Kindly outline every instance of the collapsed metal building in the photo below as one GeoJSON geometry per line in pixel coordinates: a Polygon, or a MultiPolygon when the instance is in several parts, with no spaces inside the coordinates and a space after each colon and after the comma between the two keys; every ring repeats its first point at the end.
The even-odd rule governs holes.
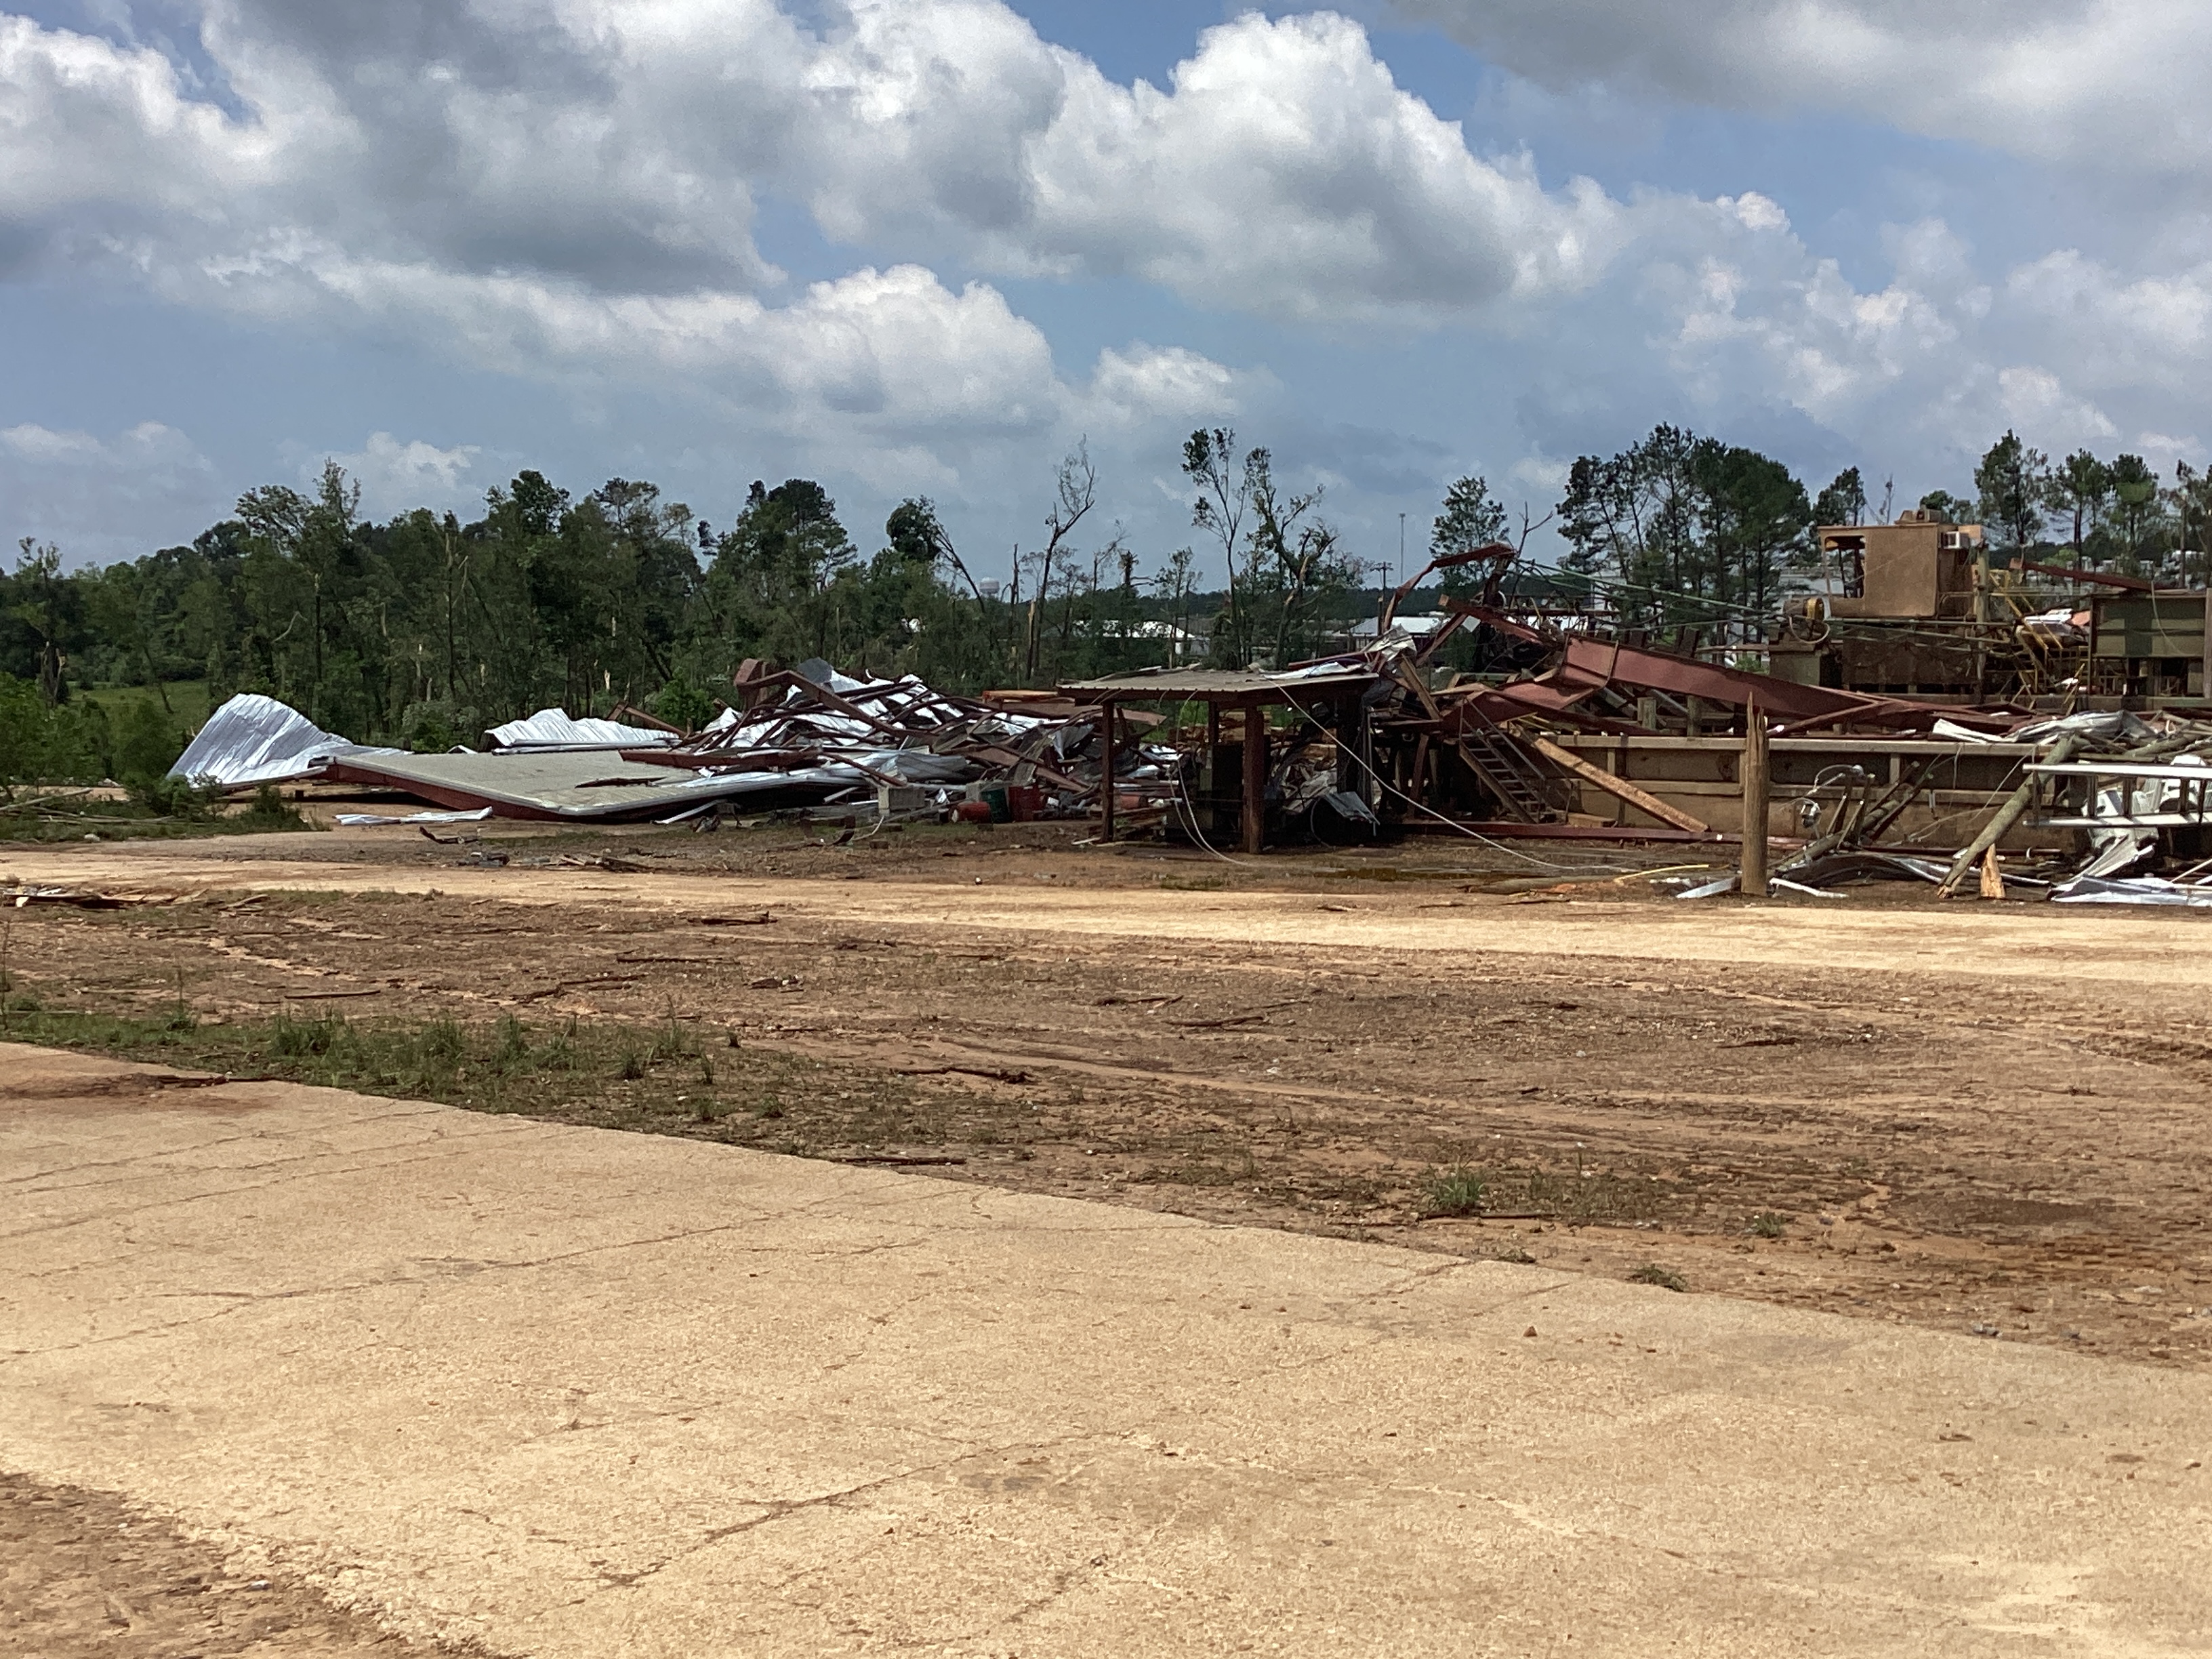
{"type": "Polygon", "coordinates": [[[237,698],[212,719],[176,771],[228,787],[302,779],[429,805],[429,814],[355,813],[356,823],[448,816],[719,825],[726,812],[827,812],[852,818],[1085,818],[1103,841],[1146,832],[1249,854],[1285,842],[1342,843],[1410,835],[1773,846],[1787,861],[1847,852],[1920,861],[1955,885],[1960,856],[2027,858],[2045,871],[2104,878],[2212,852],[2203,769],[2212,754],[2203,693],[2212,658],[2212,595],[2045,564],[1992,571],[1979,530],[1910,515],[1894,526],[1825,527],[1817,533],[1841,590],[1793,599],[1759,646],[1672,651],[1590,614],[1516,607],[1497,579],[1512,550],[1498,545],[1438,562],[1393,594],[1353,650],[1280,671],[1163,668],[1031,690],[949,696],[917,681],[852,679],[818,660],[781,672],[748,663],[706,730],[572,718],[551,709],[487,733],[487,749],[419,756],[351,744],[265,698],[237,698]],[[1487,568],[1474,597],[1443,596],[1435,625],[1398,627],[1397,605],[1447,563],[1487,568]],[[1439,654],[1455,637],[1478,642],[1481,672],[1443,672],[1439,654]]]}

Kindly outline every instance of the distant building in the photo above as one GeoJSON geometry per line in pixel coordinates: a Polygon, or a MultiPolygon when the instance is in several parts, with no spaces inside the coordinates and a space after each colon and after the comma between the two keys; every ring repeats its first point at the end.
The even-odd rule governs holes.
{"type": "MultiPolygon", "coordinates": [[[[1400,615],[1394,621],[1393,627],[1402,630],[1416,641],[1425,641],[1445,626],[1452,619],[1446,613],[1400,615]]],[[[1354,622],[1340,638],[1346,649],[1364,649],[1372,646],[1379,636],[1380,630],[1377,618],[1364,617],[1354,622]]]]}

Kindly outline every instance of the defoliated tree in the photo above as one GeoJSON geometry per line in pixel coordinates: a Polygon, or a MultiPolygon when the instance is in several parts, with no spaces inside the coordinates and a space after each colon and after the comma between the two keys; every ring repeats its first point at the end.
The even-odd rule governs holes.
{"type": "Polygon", "coordinates": [[[1358,567],[1340,552],[1336,530],[1314,514],[1324,494],[1320,483],[1305,491],[1279,491],[1273,477],[1271,452],[1255,447],[1245,459],[1253,526],[1249,539],[1247,572],[1255,622],[1262,603],[1273,617],[1273,662],[1279,666],[1291,659],[1297,648],[1315,642],[1310,629],[1320,602],[1358,586],[1358,567]]]}
{"type": "Polygon", "coordinates": [[[1044,520],[1048,536],[1044,548],[1025,557],[1036,565],[1038,574],[1028,606],[1023,672],[1026,682],[1036,678],[1042,641],[1042,609],[1053,595],[1056,566],[1065,587],[1070,574],[1065,563],[1075,554],[1071,538],[1080,522],[1094,510],[1097,501],[1097,471],[1088,456],[1087,443],[1081,443],[1062,459],[1055,475],[1053,502],[1044,520]]]}
{"type": "Polygon", "coordinates": [[[1240,467],[1234,429],[1224,427],[1194,430],[1185,442],[1182,468],[1198,492],[1192,510],[1193,526],[1213,537],[1221,545],[1225,568],[1224,610],[1216,620],[1212,638],[1212,652],[1225,665],[1242,666],[1249,659],[1252,647],[1251,629],[1243,601],[1249,584],[1239,562],[1243,551],[1243,524],[1254,483],[1252,459],[1247,456],[1240,467]]]}
{"type": "Polygon", "coordinates": [[[2174,513],[2178,535],[2179,578],[2185,582],[2190,577],[2191,556],[2194,552],[2199,560],[2197,573],[2201,580],[2212,583],[2212,552],[2208,552],[2208,537],[2212,535],[2212,469],[2200,473],[2185,460],[2176,463],[2176,479],[2168,496],[2174,513]]]}

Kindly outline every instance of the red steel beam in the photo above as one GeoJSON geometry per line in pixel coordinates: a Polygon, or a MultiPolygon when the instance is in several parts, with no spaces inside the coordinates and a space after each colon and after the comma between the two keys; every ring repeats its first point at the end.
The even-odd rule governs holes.
{"type": "Polygon", "coordinates": [[[1620,683],[1741,708],[1755,701],[1763,712],[1790,722],[1825,717],[1881,720],[1892,704],[1827,688],[1808,686],[1768,676],[1572,634],[1554,640],[1516,623],[1502,612],[1446,596],[1441,603],[1510,636],[1560,649],[1563,656],[1553,679],[1597,688],[1620,683]]]}

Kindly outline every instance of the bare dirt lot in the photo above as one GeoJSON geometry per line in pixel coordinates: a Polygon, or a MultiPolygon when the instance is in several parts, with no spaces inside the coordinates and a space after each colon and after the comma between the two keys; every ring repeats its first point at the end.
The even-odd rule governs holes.
{"type": "Polygon", "coordinates": [[[265,1656],[269,1659],[390,1659],[425,1650],[404,1644],[356,1613],[332,1607],[317,1592],[228,1569],[221,1551],[115,1496],[0,1474],[0,1653],[46,1659],[228,1659],[265,1656]]]}
{"type": "Polygon", "coordinates": [[[248,1075],[293,1075],[504,1111],[927,1170],[945,1178],[1584,1271],[2172,1366],[2212,1364],[2212,1276],[2204,1189],[2211,1056],[2200,919],[1967,902],[1937,908],[1911,889],[1836,902],[1680,904],[1634,872],[1688,859],[1585,849],[1525,854],[1458,844],[1227,864],[1166,848],[1076,849],[1072,830],[922,831],[849,842],[774,825],[710,838],[653,831],[595,837],[511,831],[458,848],[393,831],[9,854],[0,876],[66,879],[163,901],[97,912],[43,904],[14,912],[11,969],[42,1012],[16,1014],[16,1034],[248,1075]]]}

